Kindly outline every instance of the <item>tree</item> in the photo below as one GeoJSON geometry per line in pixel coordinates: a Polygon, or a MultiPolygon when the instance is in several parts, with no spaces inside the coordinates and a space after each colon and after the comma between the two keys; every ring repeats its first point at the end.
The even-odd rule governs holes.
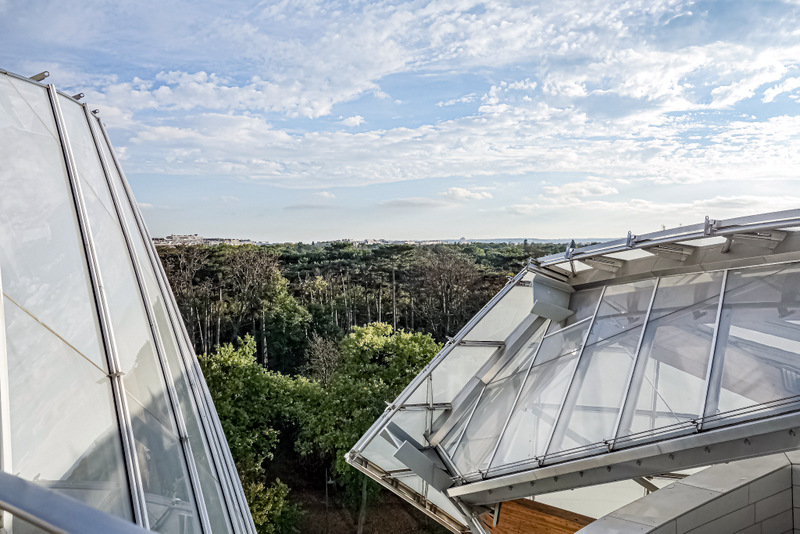
{"type": "Polygon", "coordinates": [[[278,432],[272,427],[285,416],[285,402],[294,396],[295,384],[292,378],[267,371],[257,363],[254,356],[256,348],[255,340],[247,335],[237,348],[230,344],[221,345],[216,352],[199,356],[200,363],[233,456],[259,534],[274,534],[287,531],[297,516],[297,510],[286,501],[290,489],[278,479],[269,484],[265,472],[265,463],[273,458],[273,451],[278,441],[278,432]]]}
{"type": "MultiPolygon", "coordinates": [[[[344,456],[384,410],[387,401],[392,401],[442,347],[429,335],[392,330],[392,326],[384,323],[374,323],[364,327],[356,327],[339,343],[340,361],[317,399],[307,395],[306,402],[310,402],[299,415],[299,433],[296,444],[300,453],[306,455],[316,452],[324,454],[333,461],[333,470],[351,502],[364,502],[367,490],[361,474],[347,465],[344,456]]],[[[378,487],[373,485],[373,495],[378,487]]]]}

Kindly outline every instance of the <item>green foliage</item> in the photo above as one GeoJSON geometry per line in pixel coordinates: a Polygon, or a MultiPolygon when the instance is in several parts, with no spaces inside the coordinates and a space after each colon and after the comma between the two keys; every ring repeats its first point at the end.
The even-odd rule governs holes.
{"type": "Polygon", "coordinates": [[[333,461],[333,470],[352,501],[360,490],[361,475],[346,464],[344,456],[385,409],[387,401],[392,401],[441,348],[429,335],[401,332],[393,333],[390,324],[375,323],[364,327],[357,327],[340,342],[340,364],[329,379],[326,387],[317,389],[314,394],[305,396],[306,408],[297,413],[300,430],[297,441],[297,449],[303,456],[315,453],[324,455],[333,461]]]}
{"type": "Polygon", "coordinates": [[[280,402],[292,398],[294,379],[267,371],[256,362],[254,355],[256,349],[255,340],[247,335],[236,348],[231,344],[221,345],[214,354],[200,355],[199,360],[231,450],[259,534],[277,534],[288,531],[297,519],[298,510],[286,500],[290,489],[278,479],[267,485],[264,466],[265,462],[273,458],[273,450],[278,441],[278,433],[272,426],[286,416],[280,402]]]}

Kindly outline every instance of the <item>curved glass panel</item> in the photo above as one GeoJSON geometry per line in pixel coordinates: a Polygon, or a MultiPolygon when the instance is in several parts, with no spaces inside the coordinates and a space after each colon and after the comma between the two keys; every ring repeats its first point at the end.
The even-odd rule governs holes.
{"type": "Polygon", "coordinates": [[[131,520],[131,505],[111,388],[81,236],[60,143],[47,92],[41,87],[0,75],[0,144],[8,155],[25,154],[25,158],[7,157],[0,168],[0,264],[3,282],[8,369],[11,435],[11,457],[5,466],[9,471],[67,494],[100,509],[131,520]]]}
{"type": "Polygon", "coordinates": [[[156,354],[154,342],[131,260],[96,149],[82,108],[60,96],[70,139],[75,139],[75,162],[80,179],[86,210],[104,286],[127,398],[151,526],[155,531],[180,534],[183,524],[191,524],[194,530],[199,531],[196,506],[189,484],[186,462],[178,435],[175,419],[167,397],[165,380],[156,354]],[[81,113],[83,121],[79,122],[75,110],[81,113]],[[80,147],[91,141],[91,147],[80,147]]]}
{"type": "Polygon", "coordinates": [[[204,499],[213,532],[218,533],[231,532],[230,519],[225,506],[219,475],[212,464],[208,443],[202,430],[201,423],[196,404],[190,392],[190,386],[179,352],[176,335],[168,318],[165,303],[160,291],[159,286],[146,249],[146,245],[137,225],[135,216],[129,203],[119,174],[101,132],[95,126],[97,138],[109,171],[110,176],[132,243],[148,298],[172,377],[189,438],[194,459],[200,479],[204,499]]]}

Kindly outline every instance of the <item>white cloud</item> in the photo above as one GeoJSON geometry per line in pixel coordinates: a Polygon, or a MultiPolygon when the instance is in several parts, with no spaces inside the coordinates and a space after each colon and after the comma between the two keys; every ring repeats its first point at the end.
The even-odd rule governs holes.
{"type": "Polygon", "coordinates": [[[354,116],[348,117],[342,120],[341,123],[345,125],[345,126],[354,127],[358,126],[364,123],[364,118],[358,114],[354,116]]]}
{"type": "Polygon", "coordinates": [[[327,191],[320,191],[322,192],[317,192],[316,195],[327,199],[333,199],[335,198],[335,194],[331,192],[327,191]]]}
{"type": "Polygon", "coordinates": [[[781,94],[793,92],[795,89],[800,88],[800,77],[793,77],[787,79],[780,83],[764,91],[762,102],[767,103],[773,102],[776,97],[781,94]]]}
{"type": "Polygon", "coordinates": [[[580,182],[571,182],[556,186],[546,186],[542,189],[550,196],[556,197],[577,198],[599,196],[605,196],[619,193],[616,188],[600,181],[592,180],[588,180],[580,182]]]}
{"type": "Polygon", "coordinates": [[[477,188],[469,189],[458,187],[452,187],[439,194],[458,201],[482,199],[490,199],[494,196],[489,192],[485,190],[487,188],[477,188]]]}
{"type": "Polygon", "coordinates": [[[391,208],[436,208],[444,206],[445,202],[435,199],[420,197],[410,197],[406,198],[399,198],[379,203],[381,206],[391,208]]]}

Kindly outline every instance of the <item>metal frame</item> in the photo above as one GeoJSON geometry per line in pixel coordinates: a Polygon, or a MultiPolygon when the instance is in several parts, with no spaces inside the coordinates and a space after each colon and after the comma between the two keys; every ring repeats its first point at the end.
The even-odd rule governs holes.
{"type": "Polygon", "coordinates": [[[573,389],[575,377],[581,362],[587,344],[596,320],[596,318],[605,295],[606,287],[603,287],[587,330],[580,348],[580,350],[566,390],[558,411],[554,419],[554,422],[544,451],[544,455],[540,458],[539,463],[540,467],[546,460],[549,452],[563,413],[564,407],[568,400],[573,389]]]}
{"type": "MultiPolygon", "coordinates": [[[[52,114],[56,137],[65,171],[73,217],[76,223],[94,311],[90,320],[96,321],[110,385],[126,478],[121,490],[127,492],[134,522],[147,529],[151,528],[147,512],[147,503],[125,389],[125,380],[119,358],[106,292],[101,273],[77,165],[68,134],[60,97],[66,98],[63,105],[81,105],[110,195],[131,262],[161,371],[185,459],[191,492],[196,504],[198,521],[204,534],[212,531],[182,412],[161,335],[174,335],[177,343],[178,357],[190,391],[188,402],[197,412],[201,435],[213,471],[222,491],[222,503],[234,532],[255,534],[256,530],[220,422],[182,322],[173,296],[142,218],[102,123],[83,105],[71,96],[59,91],[51,84],[44,84],[0,69],[0,74],[42,88],[50,109],[36,110],[52,114]],[[153,312],[142,269],[151,266],[158,286],[150,289],[158,292],[163,300],[171,332],[161,332],[153,312]],[[138,258],[131,238],[136,230],[144,242],[147,258],[138,258]],[[130,222],[122,212],[122,202],[128,202],[135,220],[130,222]],[[112,163],[118,171],[122,190],[113,182],[110,171],[112,163]],[[110,158],[106,158],[102,150],[107,147],[110,158]]],[[[122,519],[114,517],[50,490],[2,472],[11,470],[11,452],[4,301],[0,301],[0,508],[51,532],[143,532],[142,528],[122,519]]],[[[0,299],[3,294],[0,279],[0,299]]]]}
{"type": "Polygon", "coordinates": [[[57,492],[0,470],[0,509],[45,531],[57,534],[75,533],[96,534],[114,533],[119,534],[143,534],[149,531],[127,521],[105,513],[57,492]]]}
{"type": "Polygon", "coordinates": [[[156,357],[160,366],[177,431],[189,477],[190,487],[199,514],[198,518],[202,531],[211,534],[211,529],[197,470],[191,448],[185,423],[174,383],[174,379],[167,360],[160,332],[152,310],[152,306],[138,261],[129,230],[102,150],[99,145],[96,132],[92,124],[92,116],[86,104],[81,104],[87,123],[104,176],[130,259],[139,292],[154,343],[156,357]]]}
{"type": "MultiPolygon", "coordinates": [[[[4,309],[5,305],[2,278],[2,272],[0,268],[0,472],[13,472],[10,418],[10,402],[7,353],[4,309]]],[[[0,511],[0,530],[9,529],[11,517],[0,511]]]]}
{"type": "Polygon", "coordinates": [[[150,263],[157,281],[174,334],[178,343],[179,355],[183,362],[185,374],[200,418],[201,429],[210,448],[209,456],[217,474],[234,531],[255,534],[256,530],[223,430],[212,400],[193,351],[188,350],[191,345],[190,339],[178,312],[175,299],[141,213],[131,191],[123,170],[111,145],[109,137],[102,122],[96,119],[123,186],[125,198],[135,218],[135,222],[143,239],[150,263]]]}
{"type": "Polygon", "coordinates": [[[136,452],[136,443],[134,439],[121,368],[119,361],[105,293],[103,285],[80,183],[58,98],[54,85],[48,85],[47,89],[61,146],[68,178],[76,211],[76,216],[84,247],[88,270],[95,299],[102,340],[104,345],[120,428],[125,462],[129,480],[133,513],[135,522],[149,529],[149,521],[146,511],[146,505],[143,482],[136,452]]]}
{"type": "Polygon", "coordinates": [[[729,270],[726,269],[723,274],[723,278],[721,284],[716,318],[713,332],[705,381],[706,386],[704,395],[698,413],[702,415],[697,424],[697,430],[700,431],[702,430],[709,393],[712,387],[711,377],[713,368],[715,367],[715,355],[720,323],[722,318],[722,314],[725,292],[727,287],[727,283],[729,270]]]}
{"type": "Polygon", "coordinates": [[[776,229],[800,225],[800,208],[724,220],[716,220],[706,217],[705,222],[696,224],[639,235],[629,232],[627,237],[581,248],[573,249],[568,248],[566,252],[537,258],[536,263],[542,267],[546,267],[567,261],[571,262],[617,252],[679,242],[708,237],[733,235],[737,233],[776,229]]]}
{"type": "Polygon", "coordinates": [[[636,373],[637,367],[639,363],[642,345],[647,325],[649,321],[656,296],[660,284],[661,278],[656,278],[650,301],[641,327],[641,331],[627,382],[627,387],[620,406],[616,422],[614,427],[613,438],[609,449],[614,449],[622,420],[624,411],[627,404],[630,393],[633,386],[633,379],[636,373]]]}

